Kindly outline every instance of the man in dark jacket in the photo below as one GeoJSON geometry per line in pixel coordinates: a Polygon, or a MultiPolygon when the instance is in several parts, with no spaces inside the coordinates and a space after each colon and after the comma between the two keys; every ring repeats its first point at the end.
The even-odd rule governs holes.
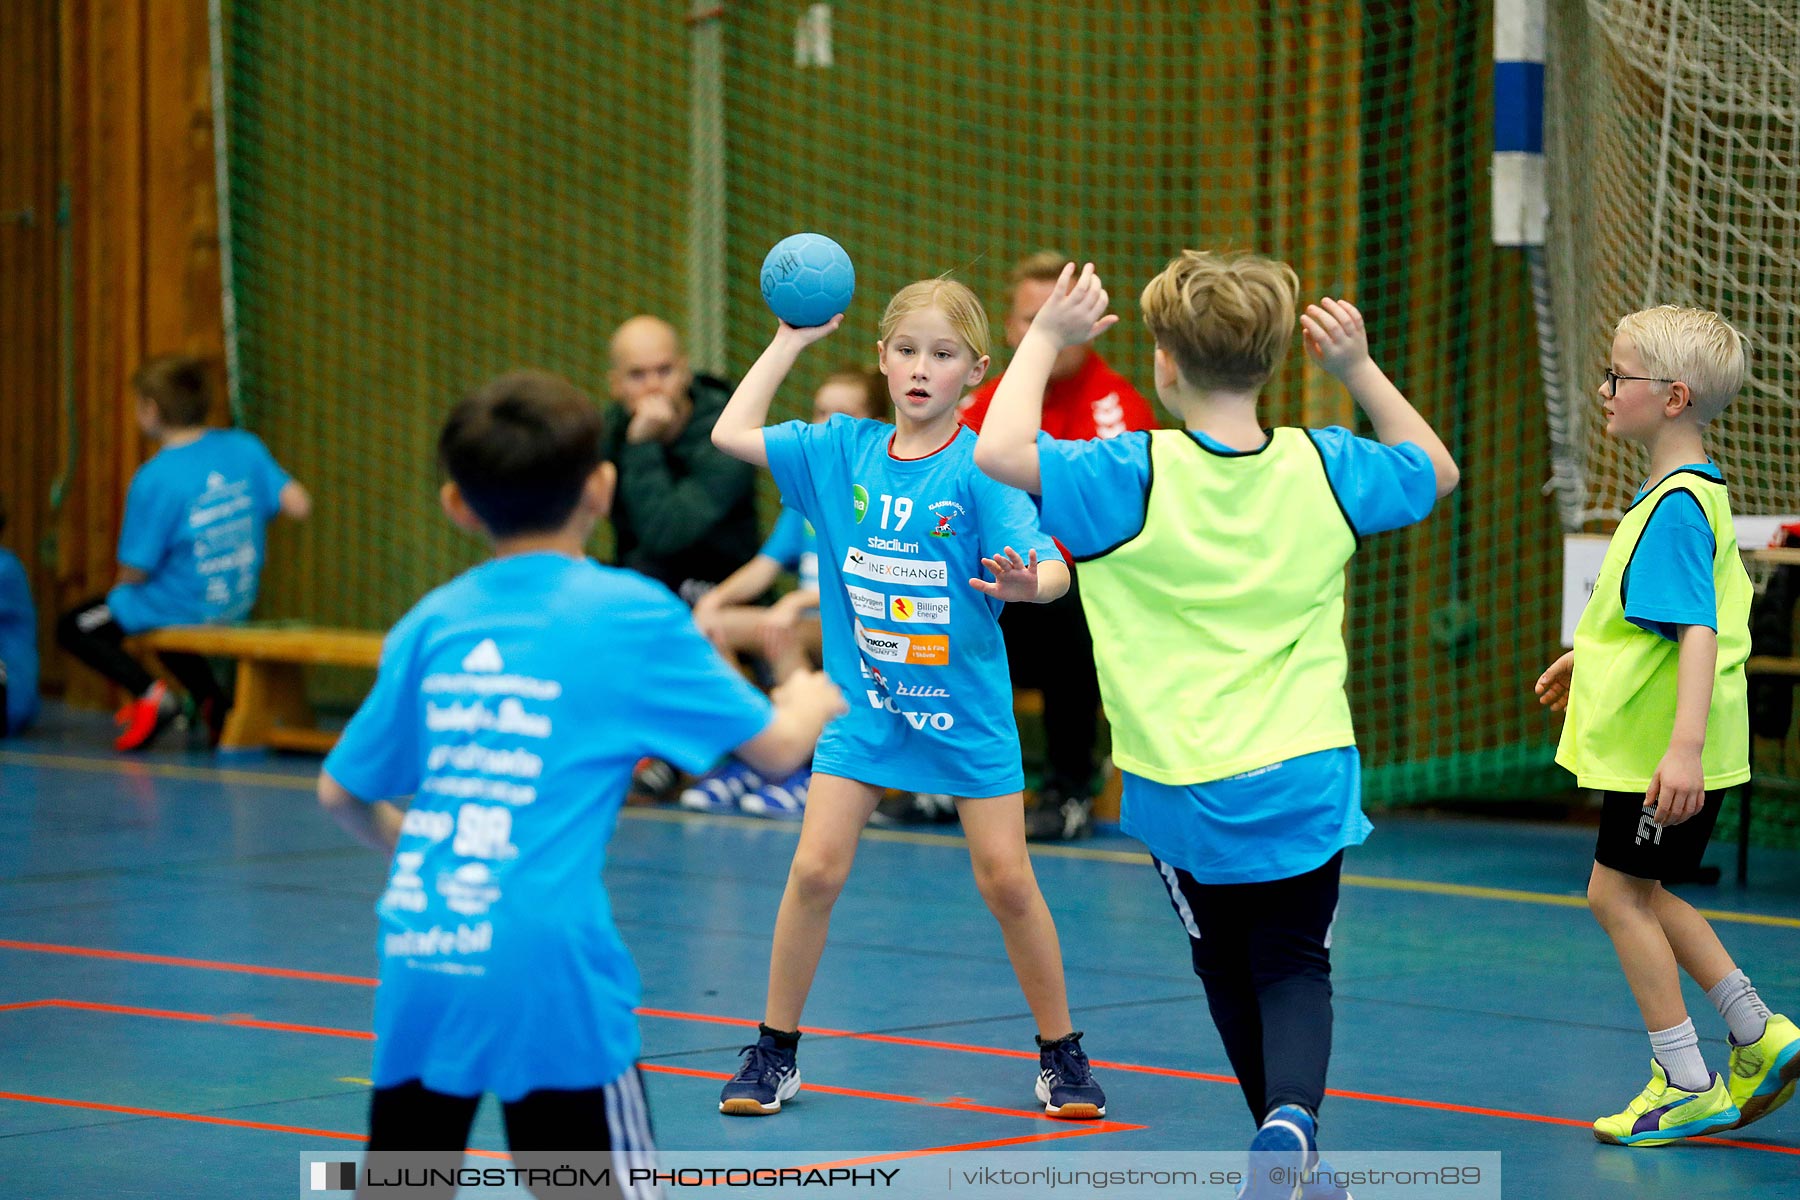
{"type": "Polygon", "coordinates": [[[731,391],[728,382],[691,372],[674,327],[657,317],[639,315],[624,322],[611,339],[609,385],[615,404],[608,410],[606,456],[618,469],[618,488],[612,511],[618,564],[657,579],[690,603],[754,556],[759,544],[754,497],[754,469],[716,450],[709,434],[731,391]]]}

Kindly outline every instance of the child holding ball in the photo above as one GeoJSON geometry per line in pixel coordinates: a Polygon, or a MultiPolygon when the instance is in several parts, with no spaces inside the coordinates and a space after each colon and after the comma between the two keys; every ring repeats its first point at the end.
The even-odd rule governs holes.
{"type": "Polygon", "coordinates": [[[896,409],[894,425],[837,414],[819,426],[795,421],[764,428],[770,403],[801,351],[839,328],[842,312],[821,325],[799,329],[784,320],[712,430],[713,442],[730,455],[772,470],[787,505],[802,513],[816,529],[824,668],[852,700],[851,712],[829,725],[817,749],[810,796],[776,923],[764,1020],[739,1072],[721,1091],[720,1112],[737,1115],[772,1115],[800,1089],[796,1053],[802,1010],[824,946],[831,910],[848,876],[861,832],[886,787],[953,794],[965,830],[977,887],[1001,926],[1006,949],[1036,1023],[1041,1065],[1035,1091],[1049,1116],[1094,1119],[1107,1110],[1069,1015],[1057,932],[1032,870],[1025,842],[1020,754],[998,612],[1005,601],[1046,603],[1065,593],[1069,574],[1024,493],[980,476],[971,460],[976,436],[958,421],[958,403],[988,370],[989,323],[976,296],[961,283],[936,278],[910,284],[893,297],[881,319],[877,355],[896,409]]]}

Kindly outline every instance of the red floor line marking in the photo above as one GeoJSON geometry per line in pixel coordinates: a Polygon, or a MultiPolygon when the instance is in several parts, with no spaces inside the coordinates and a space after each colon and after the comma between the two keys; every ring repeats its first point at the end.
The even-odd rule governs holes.
{"type": "MultiPolygon", "coordinates": [[[[847,1096],[881,1101],[1054,1122],[1061,1125],[1072,1126],[1078,1124],[1052,1118],[1040,1111],[1012,1109],[985,1105],[960,1097],[942,1101],[936,1101],[900,1094],[886,1093],[820,1084],[802,1083],[802,1091],[847,1096]]],[[[656,1063],[641,1063],[640,1068],[645,1071],[721,1081],[733,1078],[730,1073],[656,1063]]],[[[1147,1128],[1142,1126],[1100,1120],[1079,1122],[1079,1126],[1089,1132],[1119,1132],[1147,1128]]]]}
{"type": "Polygon", "coordinates": [[[280,1022],[268,1022],[237,1014],[228,1014],[217,1019],[220,1023],[231,1026],[266,1030],[290,1032],[319,1036],[326,1036],[369,1041],[375,1040],[374,1032],[338,1029],[331,1027],[322,1027],[280,1022]]]}
{"type": "MultiPolygon", "coordinates": [[[[761,1022],[751,1019],[730,1017],[711,1014],[699,1014],[680,1011],[641,1007],[634,1010],[637,1015],[669,1019],[743,1027],[758,1027],[761,1022]]],[[[800,1031],[817,1036],[846,1037],[856,1038],[878,1036],[860,1034],[849,1031],[810,1026],[800,1026],[800,1031]]]]}
{"type": "MultiPolygon", "coordinates": [[[[856,1159],[803,1165],[798,1170],[823,1170],[849,1167],[935,1155],[989,1149],[1100,1134],[1114,1131],[1090,1127],[1066,1129],[1047,1133],[907,1151],[899,1151],[856,1159]]],[[[1122,1126],[1126,1129],[1142,1129],[1144,1126],[1122,1126]]]]}
{"type": "Polygon", "coordinates": [[[197,959],[0,939],[0,949],[89,957],[149,964],[192,968],[371,987],[377,986],[378,979],[291,969],[197,959]]]}
{"type": "MultiPolygon", "coordinates": [[[[0,939],[0,949],[66,954],[369,986],[377,984],[376,979],[219,962],[0,939]]],[[[1521,1121],[1584,1128],[1591,1126],[1587,1121],[1374,1093],[1329,1089],[1326,1094],[1338,1098],[1521,1121]]],[[[1031,1052],[878,1034],[864,1034],[807,1027],[807,1031],[820,1035],[957,1052],[1019,1058],[1033,1058],[1031,1052]]],[[[1236,1077],[1095,1059],[1091,1065],[1101,1069],[1236,1085],[1236,1077]]],[[[642,1008],[635,1010],[640,1016],[752,1027],[757,1021],[673,1010],[642,1008]]],[[[257,1023],[250,1020],[234,1021],[197,1014],[180,1019],[249,1025],[334,1036],[372,1039],[372,1034],[356,1031],[257,1023]]],[[[1800,1156],[1800,1149],[1708,1137],[1690,1140],[1800,1156]]],[[[0,1011],[56,1005],[93,1008],[107,1012],[110,1007],[70,1001],[35,1001],[1,1006],[0,1011]]],[[[646,1064],[645,1069],[723,1079],[731,1077],[725,1074],[646,1064]]],[[[882,1094],[828,1088],[823,1085],[803,1085],[806,1090],[836,1091],[846,1095],[896,1100],[882,1094]]],[[[911,1098],[898,1098],[898,1102],[945,1105],[911,1098]]]]}
{"type": "Polygon", "coordinates": [[[363,1135],[337,1131],[317,1129],[153,1109],[5,1092],[0,1092],[0,1099],[129,1115],[295,1134],[307,1136],[362,1142],[367,1139],[363,1135]]]}
{"type": "Polygon", "coordinates": [[[372,1032],[278,1022],[262,1021],[244,1014],[230,1014],[218,1015],[61,999],[45,999],[17,1005],[0,1006],[0,1012],[6,1009],[51,1007],[171,1020],[298,1033],[358,1040],[375,1040],[372,1032]]]}
{"type": "MultiPolygon", "coordinates": [[[[257,1020],[242,1014],[215,1015],[72,1000],[46,999],[9,1007],[54,1007],[195,1023],[202,1023],[362,1040],[373,1040],[374,1034],[362,1031],[257,1020]]],[[[804,1084],[803,1090],[899,1103],[1029,1119],[1053,1120],[1043,1113],[982,1105],[961,1097],[946,1101],[932,1101],[917,1097],[816,1084],[804,1084]]],[[[646,1063],[642,1070],[718,1080],[732,1078],[729,1073],[646,1063]]],[[[1083,1125],[1089,1132],[1116,1132],[1145,1128],[1141,1126],[1101,1121],[1083,1125]]]]}

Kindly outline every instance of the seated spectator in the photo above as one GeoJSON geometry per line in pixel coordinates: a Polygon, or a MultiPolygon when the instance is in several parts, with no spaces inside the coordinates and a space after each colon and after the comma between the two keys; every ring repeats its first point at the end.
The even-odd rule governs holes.
{"type": "MultiPolygon", "coordinates": [[[[24,567],[17,556],[9,550],[0,547],[0,738],[19,733],[34,720],[39,710],[36,612],[24,567]]],[[[8,520],[4,500],[0,497],[0,534],[4,533],[8,520]]]]}
{"type": "MultiPolygon", "coordinates": [[[[245,430],[208,428],[214,390],[209,364],[191,356],[169,355],[146,362],[132,377],[138,427],[161,447],[135,474],[127,494],[118,549],[118,582],[110,591],[73,607],[58,620],[58,640],[73,656],[124,689],[131,698],[115,718],[122,728],[114,747],[121,752],[145,749],[182,708],[178,698],[122,647],[125,637],[165,626],[239,622],[248,617],[255,601],[265,553],[265,526],[277,514],[303,520],[312,510],[309,493],[279,466],[259,438],[245,430]]],[[[215,745],[227,707],[226,695],[205,659],[193,654],[163,653],[161,663],[189,694],[215,745]]]]}
{"type": "MultiPolygon", "coordinates": [[[[615,563],[663,583],[689,605],[754,557],[758,544],[754,469],[716,450],[709,435],[732,390],[727,381],[691,371],[675,328],[660,318],[639,314],[621,324],[609,342],[609,388],[614,402],[606,413],[605,457],[616,466],[618,481],[611,517],[615,538],[615,563]]],[[[674,767],[658,759],[645,759],[634,773],[630,795],[634,804],[673,799],[681,779],[674,767]]]]}
{"type": "MultiPolygon", "coordinates": [[[[1100,697],[1091,641],[1079,591],[1079,567],[1073,566],[1070,590],[1060,599],[1048,605],[1008,605],[1000,620],[1015,688],[1042,691],[1047,768],[1027,817],[1028,835],[1036,840],[1084,837],[1090,830],[1097,771],[1095,752],[1100,697]]],[[[1089,342],[1066,347],[1055,360],[1043,401],[1042,430],[1058,440],[1108,439],[1130,431],[1154,429],[1157,423],[1151,403],[1102,359],[1089,342]]],[[[1019,261],[1011,274],[1005,334],[1008,345],[1016,351],[1069,259],[1058,251],[1044,251],[1019,261]]],[[[978,431],[1003,376],[996,372],[971,393],[962,421],[978,431]]]]}
{"type": "MultiPolygon", "coordinates": [[[[777,686],[796,673],[819,665],[820,638],[817,558],[812,527],[796,510],[784,508],[771,534],[755,558],[700,598],[693,607],[696,625],[728,659],[760,658],[777,686]],[[755,603],[775,585],[784,570],[797,576],[796,586],[769,606],[755,603]]],[[[681,793],[683,806],[705,811],[741,810],[760,815],[797,816],[802,812],[811,770],[804,768],[785,780],[767,781],[740,761],[731,758],[681,793]]],[[[892,415],[884,379],[876,372],[848,366],[831,373],[814,395],[812,421],[820,424],[836,413],[886,420],[892,415]]]]}
{"type": "MultiPolygon", "coordinates": [[[[796,511],[784,508],[772,532],[756,556],[694,604],[695,621],[705,635],[729,658],[762,656],[775,683],[780,683],[796,671],[816,664],[819,642],[817,611],[817,566],[812,529],[796,511]],[[754,603],[768,592],[784,570],[798,576],[798,586],[768,607],[754,603]]],[[[837,413],[887,420],[890,405],[878,374],[848,366],[829,375],[813,397],[813,422],[820,423],[837,413]]]]}
{"type": "Polygon", "coordinates": [[[606,453],[618,470],[618,493],[612,514],[617,563],[662,582],[690,605],[754,556],[758,546],[754,470],[715,449],[709,433],[730,395],[730,384],[714,377],[692,374],[673,326],[652,316],[633,316],[618,328],[611,341],[609,384],[615,403],[608,411],[606,453]]]}

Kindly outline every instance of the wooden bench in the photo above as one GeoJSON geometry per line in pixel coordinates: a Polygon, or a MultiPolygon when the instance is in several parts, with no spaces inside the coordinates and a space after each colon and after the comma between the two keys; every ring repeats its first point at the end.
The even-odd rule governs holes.
{"type": "Polygon", "coordinates": [[[138,635],[130,640],[138,649],[189,653],[208,657],[229,658],[237,661],[234,702],[223,729],[219,748],[231,750],[271,748],[325,753],[335,744],[338,734],[318,730],[304,687],[304,668],[308,665],[331,665],[374,669],[378,665],[384,634],[370,631],[305,627],[221,626],[171,626],[138,635]]]}

